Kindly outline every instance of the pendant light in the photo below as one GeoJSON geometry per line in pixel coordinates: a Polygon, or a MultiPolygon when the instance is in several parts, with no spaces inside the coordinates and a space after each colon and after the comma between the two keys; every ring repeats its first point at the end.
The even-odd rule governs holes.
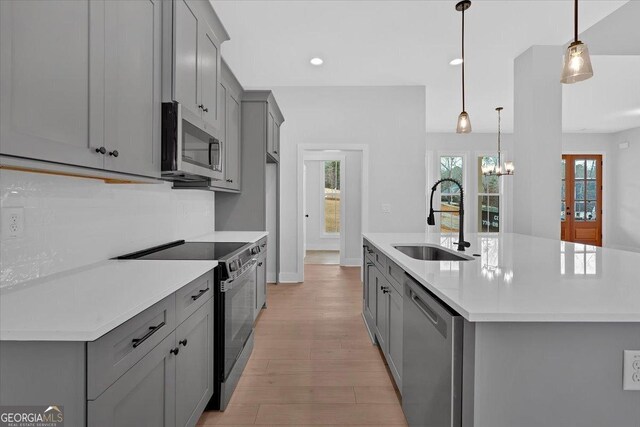
{"type": "Polygon", "coordinates": [[[471,1],[467,0],[464,0],[457,3],[455,7],[457,11],[461,12],[462,16],[462,65],[462,111],[458,117],[456,131],[458,133],[471,133],[471,125],[468,113],[465,110],[465,66],[464,43],[464,12],[471,7],[471,1]]]}
{"type": "Polygon", "coordinates": [[[593,72],[587,45],[578,40],[578,0],[574,0],[574,41],[568,47],[564,57],[564,64],[561,78],[561,82],[565,84],[570,84],[582,81],[588,79],[593,76],[593,72]]]}
{"type": "Polygon", "coordinates": [[[513,175],[515,167],[513,161],[506,161],[502,166],[501,145],[501,112],[503,109],[503,107],[498,107],[494,110],[496,110],[498,114],[498,132],[497,136],[498,148],[498,158],[497,165],[482,165],[482,172],[484,176],[494,176],[513,175]]]}

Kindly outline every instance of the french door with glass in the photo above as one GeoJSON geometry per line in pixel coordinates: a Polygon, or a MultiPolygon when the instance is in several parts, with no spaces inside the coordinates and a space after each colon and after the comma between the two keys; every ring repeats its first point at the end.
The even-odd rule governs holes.
{"type": "Polygon", "coordinates": [[[602,246],[602,155],[562,155],[562,162],[563,167],[562,176],[561,199],[561,240],[598,246],[602,246]]]}

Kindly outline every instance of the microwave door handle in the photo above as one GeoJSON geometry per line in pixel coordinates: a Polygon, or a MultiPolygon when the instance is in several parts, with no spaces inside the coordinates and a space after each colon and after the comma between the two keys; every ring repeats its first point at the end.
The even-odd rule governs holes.
{"type": "Polygon", "coordinates": [[[209,141],[208,152],[208,163],[211,168],[213,166],[212,161],[212,147],[215,142],[214,141],[216,140],[211,140],[209,141]]]}

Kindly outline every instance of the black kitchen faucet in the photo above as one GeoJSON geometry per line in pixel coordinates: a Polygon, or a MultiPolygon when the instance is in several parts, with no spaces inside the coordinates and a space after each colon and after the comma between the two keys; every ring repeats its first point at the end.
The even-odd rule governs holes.
{"type": "Polygon", "coordinates": [[[427,224],[433,226],[435,223],[434,212],[457,212],[455,211],[451,211],[433,210],[433,197],[438,185],[444,182],[451,182],[458,186],[460,190],[460,205],[458,210],[460,218],[459,225],[459,236],[457,244],[458,246],[458,251],[465,251],[465,248],[470,247],[470,243],[464,240],[464,191],[462,185],[457,180],[450,178],[444,178],[439,180],[432,186],[430,200],[430,208],[429,215],[427,219],[427,224]]]}

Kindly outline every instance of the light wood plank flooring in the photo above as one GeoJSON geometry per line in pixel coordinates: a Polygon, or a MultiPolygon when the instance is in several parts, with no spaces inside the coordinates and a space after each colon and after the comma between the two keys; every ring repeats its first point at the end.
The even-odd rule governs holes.
{"type": "Polygon", "coordinates": [[[340,264],[340,251],[322,250],[307,250],[306,255],[304,259],[304,264],[340,264]]]}
{"type": "Polygon", "coordinates": [[[361,317],[362,295],[360,280],[360,269],[323,265],[305,265],[305,283],[299,284],[268,285],[267,309],[262,311],[257,323],[255,347],[252,356],[228,407],[225,412],[205,412],[198,425],[293,425],[406,426],[399,399],[381,353],[370,341],[361,317]]]}

